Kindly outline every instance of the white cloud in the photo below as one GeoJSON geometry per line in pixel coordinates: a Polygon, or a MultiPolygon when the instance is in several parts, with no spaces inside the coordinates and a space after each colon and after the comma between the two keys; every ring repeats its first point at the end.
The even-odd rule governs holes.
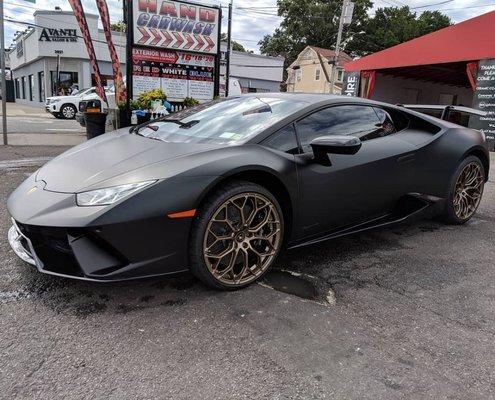
{"type": "MultiPolygon", "coordinates": [[[[249,49],[256,51],[258,50],[257,42],[265,35],[273,32],[278,25],[280,20],[276,15],[276,9],[271,7],[276,7],[276,0],[235,0],[233,19],[233,38],[249,49]],[[249,6],[250,10],[242,9],[249,6]]],[[[486,0],[454,0],[442,5],[420,8],[415,11],[419,12],[438,9],[447,14],[456,23],[490,11],[495,10],[495,2],[489,3],[492,5],[485,7],[476,7],[482,5],[487,4],[486,0]]],[[[32,14],[37,9],[52,9],[56,6],[60,6],[64,10],[71,10],[68,2],[59,0],[37,0],[35,4],[20,0],[4,0],[4,11],[5,17],[27,22],[33,22],[32,14]]],[[[401,5],[407,3],[411,8],[428,4],[440,3],[442,0],[374,0],[375,7],[385,7],[391,4],[401,5]]],[[[122,20],[122,0],[107,0],[112,21],[122,20]]],[[[9,45],[16,31],[26,29],[26,25],[6,22],[6,45],[9,45]]],[[[83,0],[83,6],[88,13],[97,13],[96,5],[94,0],[83,0]]],[[[227,23],[227,8],[223,8],[223,17],[222,31],[226,33],[227,23]]],[[[228,0],[220,0],[223,7],[228,4],[228,0]]],[[[212,2],[218,4],[220,1],[212,2]]]]}

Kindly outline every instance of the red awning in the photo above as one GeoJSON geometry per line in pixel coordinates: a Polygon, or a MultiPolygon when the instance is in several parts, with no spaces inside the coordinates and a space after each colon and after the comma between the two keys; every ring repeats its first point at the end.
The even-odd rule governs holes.
{"type": "Polygon", "coordinates": [[[490,58],[495,58],[495,11],[493,11],[409,41],[350,62],[344,65],[345,71],[353,71],[374,70],[412,66],[459,62],[464,61],[475,61],[490,58]]]}

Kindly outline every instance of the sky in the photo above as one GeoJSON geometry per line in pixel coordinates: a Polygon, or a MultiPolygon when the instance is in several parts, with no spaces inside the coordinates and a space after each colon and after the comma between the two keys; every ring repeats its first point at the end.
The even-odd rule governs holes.
{"type": "MultiPolygon", "coordinates": [[[[233,38],[255,53],[259,52],[258,42],[264,35],[272,33],[278,27],[280,20],[276,15],[276,0],[234,0],[233,25],[233,38]]],[[[414,11],[439,10],[446,14],[455,22],[459,22],[487,12],[495,10],[495,0],[374,0],[374,9],[381,7],[408,5],[412,8],[417,7],[414,11]]],[[[21,0],[1,0],[4,4],[4,12],[5,18],[28,22],[33,22],[33,12],[37,9],[49,9],[53,10],[56,5],[65,10],[72,10],[66,0],[36,0],[36,4],[21,0]]],[[[116,22],[122,19],[122,0],[107,0],[112,22],[116,22]]],[[[5,31],[6,47],[9,46],[16,31],[26,30],[26,25],[16,24],[5,21],[5,31]]],[[[82,0],[85,12],[98,14],[95,0],[82,0]]],[[[228,0],[207,0],[204,4],[220,4],[224,6],[228,5],[228,0]]],[[[223,19],[222,31],[226,33],[226,18],[223,19]]],[[[228,10],[224,9],[224,17],[227,15],[228,10]]],[[[204,1],[196,0],[196,2],[202,3],[204,1]]]]}

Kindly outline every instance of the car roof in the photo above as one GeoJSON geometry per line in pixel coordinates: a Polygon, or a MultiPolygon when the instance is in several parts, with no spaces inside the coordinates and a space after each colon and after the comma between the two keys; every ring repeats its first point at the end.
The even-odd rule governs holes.
{"type": "Polygon", "coordinates": [[[286,92],[265,92],[263,93],[249,93],[236,96],[232,96],[232,98],[239,97],[273,98],[279,98],[287,100],[295,100],[305,102],[309,104],[315,104],[325,102],[330,103],[349,102],[373,105],[379,105],[394,106],[392,105],[378,102],[358,97],[354,97],[342,95],[336,95],[321,93],[286,92]]]}

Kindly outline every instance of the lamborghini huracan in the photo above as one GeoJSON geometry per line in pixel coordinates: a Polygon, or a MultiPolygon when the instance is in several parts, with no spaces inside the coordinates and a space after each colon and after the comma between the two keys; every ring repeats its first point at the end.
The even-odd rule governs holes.
{"type": "Polygon", "coordinates": [[[8,238],[15,253],[43,273],[94,281],[112,281],[164,275],[189,270],[208,286],[227,290],[243,287],[262,277],[273,263],[280,251],[403,221],[434,207],[447,223],[462,224],[469,220],[477,210],[489,172],[489,156],[484,135],[480,132],[397,106],[357,98],[316,94],[265,93],[245,95],[206,103],[145,124],[103,135],[72,148],[44,165],[17,188],[8,199],[8,210],[13,219],[8,238]]]}

